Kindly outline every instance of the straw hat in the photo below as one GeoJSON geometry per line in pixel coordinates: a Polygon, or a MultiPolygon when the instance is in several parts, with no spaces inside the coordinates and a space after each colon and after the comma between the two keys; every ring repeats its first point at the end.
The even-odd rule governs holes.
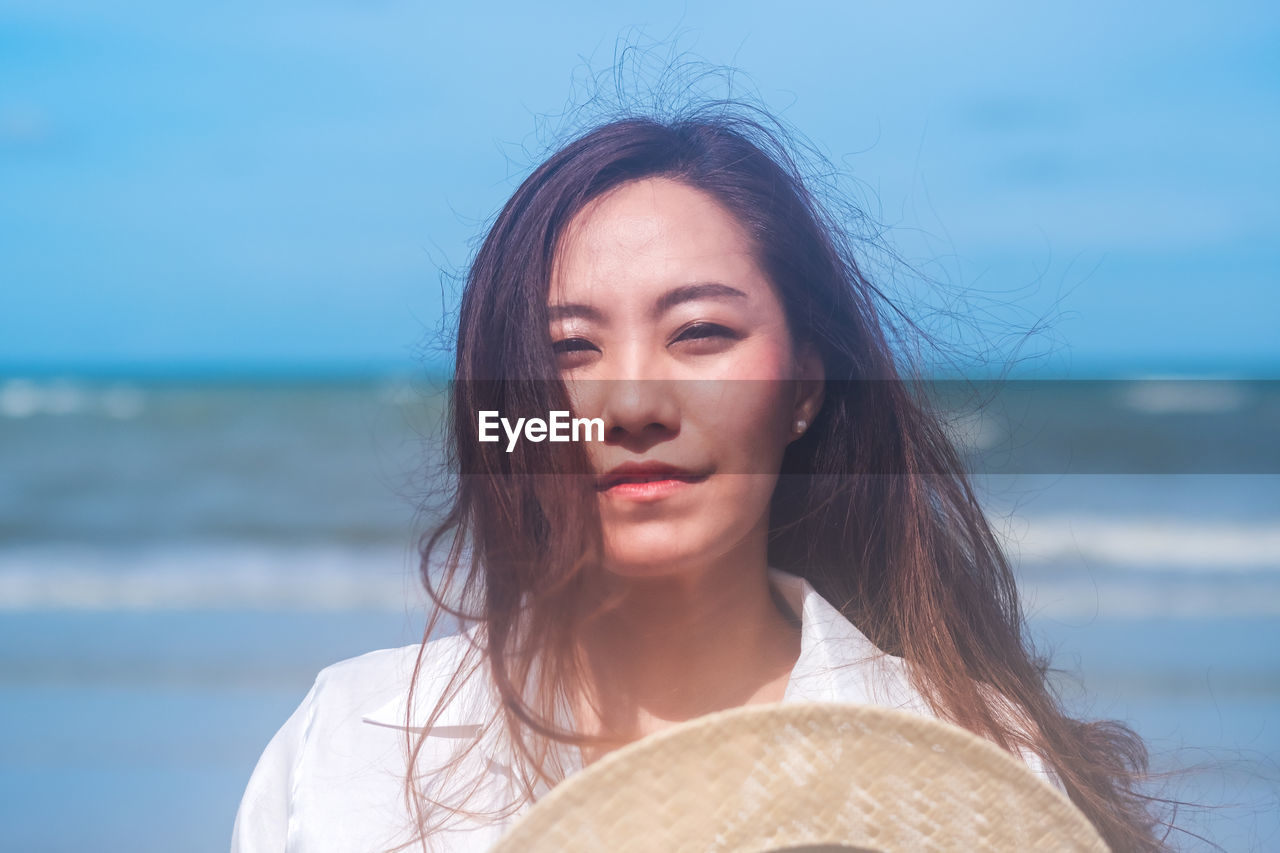
{"type": "Polygon", "coordinates": [[[879,707],[830,703],[784,703],[741,707],[697,718],[622,747],[565,780],[532,806],[493,849],[494,853],[596,853],[673,853],[717,851],[885,851],[1104,851],[1108,849],[1087,818],[1062,794],[1001,748],[965,730],[924,716],[879,707]]]}

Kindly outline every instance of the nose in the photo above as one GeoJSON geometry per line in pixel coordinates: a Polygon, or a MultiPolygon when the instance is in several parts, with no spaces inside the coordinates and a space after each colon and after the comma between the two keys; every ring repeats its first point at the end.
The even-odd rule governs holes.
{"type": "Polygon", "coordinates": [[[631,449],[641,451],[656,442],[675,433],[679,426],[679,408],[676,395],[670,381],[662,379],[634,377],[600,380],[600,394],[601,416],[604,421],[606,443],[627,445],[631,449]]]}
{"type": "Polygon", "coordinates": [[[680,426],[681,406],[675,380],[664,372],[660,353],[653,353],[642,338],[620,342],[606,349],[607,356],[590,377],[568,378],[567,385],[576,416],[600,417],[604,423],[604,443],[623,446],[634,452],[642,452],[654,444],[676,434],[680,426]]]}

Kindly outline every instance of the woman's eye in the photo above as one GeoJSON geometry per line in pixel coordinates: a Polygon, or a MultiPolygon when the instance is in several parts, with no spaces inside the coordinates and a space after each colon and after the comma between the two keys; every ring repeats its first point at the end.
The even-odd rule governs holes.
{"type": "Polygon", "coordinates": [[[585,366],[593,358],[598,349],[592,342],[584,338],[575,337],[553,341],[552,347],[558,366],[562,369],[570,369],[585,366]]]}
{"type": "Polygon", "coordinates": [[[596,349],[594,345],[589,341],[583,338],[574,337],[553,342],[552,347],[557,354],[562,353],[592,350],[596,349]]]}
{"type": "Polygon", "coordinates": [[[695,323],[681,330],[671,342],[675,343],[684,341],[723,340],[737,340],[740,336],[728,328],[714,323],[695,323]]]}

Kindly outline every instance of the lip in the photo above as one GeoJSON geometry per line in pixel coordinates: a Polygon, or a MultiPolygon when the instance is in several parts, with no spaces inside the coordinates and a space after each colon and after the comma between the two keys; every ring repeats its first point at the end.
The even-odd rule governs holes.
{"type": "Polygon", "coordinates": [[[661,462],[625,462],[597,478],[597,490],[608,495],[636,500],[657,500],[685,490],[707,479],[708,473],[697,473],[661,462]]]}

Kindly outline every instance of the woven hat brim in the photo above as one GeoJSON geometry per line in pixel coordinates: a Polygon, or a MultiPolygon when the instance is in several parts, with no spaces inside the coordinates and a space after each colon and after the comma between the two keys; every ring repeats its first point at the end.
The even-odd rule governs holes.
{"type": "Polygon", "coordinates": [[[772,851],[821,846],[898,853],[922,851],[1104,851],[1108,849],[1088,819],[1065,796],[1029,770],[1024,763],[988,741],[958,727],[915,714],[877,707],[830,703],[789,703],[740,707],[694,719],[622,747],[564,781],[531,807],[493,849],[495,853],[587,853],[705,853],[709,851],[772,851]]]}

